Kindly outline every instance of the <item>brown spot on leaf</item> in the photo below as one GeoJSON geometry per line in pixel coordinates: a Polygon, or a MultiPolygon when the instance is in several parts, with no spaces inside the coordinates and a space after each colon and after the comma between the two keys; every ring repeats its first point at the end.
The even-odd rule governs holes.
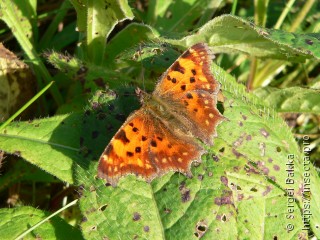
{"type": "Polygon", "coordinates": [[[234,149],[236,148],[232,148],[232,152],[236,157],[238,159],[242,156],[244,155],[240,153],[236,150],[234,149]]]}
{"type": "Polygon", "coordinates": [[[237,197],[238,201],[239,201],[243,200],[244,196],[243,194],[238,194],[237,197]]]}
{"type": "Polygon", "coordinates": [[[313,45],[313,41],[309,39],[307,39],[306,38],[305,43],[309,45],[313,45]]]}
{"type": "Polygon", "coordinates": [[[276,171],[279,171],[280,169],[281,168],[277,165],[273,165],[273,169],[276,171]]]}
{"type": "Polygon", "coordinates": [[[228,178],[225,176],[221,176],[220,179],[221,182],[226,186],[228,186],[228,178]]]}
{"type": "Polygon", "coordinates": [[[219,197],[217,197],[214,199],[214,203],[217,205],[221,206],[222,205],[232,204],[233,203],[231,195],[227,196],[219,197]]]}
{"type": "Polygon", "coordinates": [[[266,196],[272,189],[272,187],[271,186],[267,186],[266,190],[262,193],[262,196],[266,196]]]}
{"type": "Polygon", "coordinates": [[[172,210],[168,208],[164,208],[164,212],[167,214],[171,213],[172,210]]]}
{"type": "Polygon", "coordinates": [[[133,215],[133,216],[132,220],[135,221],[139,221],[141,219],[141,215],[137,212],[136,211],[133,215]]]}
{"type": "Polygon", "coordinates": [[[265,167],[262,169],[262,170],[265,175],[268,175],[269,173],[269,168],[265,167]]]}
{"type": "Polygon", "coordinates": [[[263,127],[262,129],[261,127],[260,132],[265,138],[268,138],[269,134],[270,135],[263,127]]]}
{"type": "Polygon", "coordinates": [[[242,145],[242,144],[244,140],[244,138],[246,134],[244,133],[242,133],[240,137],[234,142],[233,141],[233,146],[238,147],[241,145],[242,145]]]}
{"type": "Polygon", "coordinates": [[[220,160],[218,156],[214,155],[213,157],[212,155],[212,159],[216,162],[220,162],[218,161],[220,160]]]}
{"type": "Polygon", "coordinates": [[[191,198],[190,193],[190,189],[185,186],[185,182],[184,181],[180,184],[179,189],[181,196],[181,201],[184,203],[190,201],[191,198]]]}

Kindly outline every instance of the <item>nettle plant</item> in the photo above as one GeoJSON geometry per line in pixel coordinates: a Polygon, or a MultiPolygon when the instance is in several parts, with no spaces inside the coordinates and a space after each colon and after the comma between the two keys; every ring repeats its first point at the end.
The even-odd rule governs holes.
{"type": "MultiPolygon", "coordinates": [[[[69,188],[78,193],[78,199],[63,206],[52,214],[35,206],[26,206],[23,202],[12,208],[0,208],[0,238],[26,238],[91,239],[296,239],[320,238],[320,180],[312,159],[319,154],[316,146],[318,133],[317,124],[319,120],[307,120],[320,113],[319,75],[312,81],[304,82],[306,72],[313,77],[320,62],[319,34],[310,33],[319,28],[318,16],[312,6],[306,4],[299,13],[293,5],[276,12],[280,15],[273,28],[265,28],[268,8],[255,5],[255,23],[233,15],[213,16],[215,10],[225,6],[219,1],[148,1],[148,7],[143,0],[134,2],[102,0],[94,1],[65,1],[56,12],[50,24],[43,34],[37,27],[37,20],[42,19],[36,12],[34,1],[19,1],[1,0],[0,15],[23,50],[24,58],[37,77],[38,93],[18,111],[7,115],[0,127],[0,149],[2,162],[5,154],[18,156],[26,161],[17,161],[0,179],[1,191],[6,190],[10,185],[29,180],[35,183],[49,183],[63,182],[69,188]],[[139,102],[134,92],[137,86],[147,91],[152,91],[158,78],[177,58],[181,52],[196,43],[206,43],[217,57],[211,65],[211,73],[221,85],[217,107],[226,119],[217,128],[217,136],[212,147],[207,146],[208,153],[203,155],[201,164],[192,164],[192,179],[180,173],[170,172],[148,183],[132,175],[122,177],[115,188],[96,177],[98,160],[103,150],[130,112],[139,108],[139,102]],[[28,121],[19,121],[18,115],[39,98],[45,114],[55,112],[52,116],[28,121]],[[283,117],[288,113],[298,113],[305,124],[300,127],[297,142],[283,117]],[[73,213],[73,222],[64,215],[54,216],[76,203],[81,213],[73,213]],[[56,32],[60,22],[75,9],[77,20],[68,22],[61,32],[56,32]],[[52,76],[43,57],[60,72],[52,76]],[[295,16],[291,25],[285,21],[289,8],[295,16]],[[63,49],[72,46],[75,50],[74,55],[60,53],[63,49]],[[47,98],[39,97],[48,89],[47,98]],[[291,33],[303,24],[299,33],[291,33]]],[[[27,66],[2,47],[6,54],[1,58],[4,68],[2,85],[23,95],[30,79],[25,73],[27,66]]],[[[0,90],[4,100],[9,100],[8,91],[0,90]]],[[[33,196],[38,197],[36,187],[33,196]]]]}

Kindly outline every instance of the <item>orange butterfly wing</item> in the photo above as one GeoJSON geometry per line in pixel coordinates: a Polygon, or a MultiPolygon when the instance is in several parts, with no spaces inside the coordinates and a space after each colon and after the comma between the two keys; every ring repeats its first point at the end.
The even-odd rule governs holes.
{"type": "Polygon", "coordinates": [[[115,187],[120,177],[129,174],[134,174],[142,177],[150,182],[154,177],[162,175],[171,170],[180,172],[191,175],[189,171],[191,160],[198,159],[203,153],[202,148],[191,139],[187,137],[182,141],[181,136],[173,132],[160,121],[156,119],[142,108],[131,115],[115,135],[108,145],[100,158],[98,169],[98,176],[105,179],[115,187]]]}
{"type": "Polygon", "coordinates": [[[210,71],[210,66],[213,56],[208,48],[206,44],[200,43],[193,46],[182,54],[170,67],[162,76],[153,94],[160,97],[172,105],[174,109],[189,125],[188,130],[192,132],[193,136],[197,137],[206,143],[212,145],[212,135],[216,135],[215,131],[216,127],[224,118],[219,112],[216,107],[217,100],[217,96],[220,86],[218,82],[214,78],[210,71]]]}

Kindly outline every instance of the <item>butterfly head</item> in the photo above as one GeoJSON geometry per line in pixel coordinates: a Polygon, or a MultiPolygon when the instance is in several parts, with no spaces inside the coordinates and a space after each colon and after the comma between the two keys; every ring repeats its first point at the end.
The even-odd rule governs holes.
{"type": "Polygon", "coordinates": [[[139,88],[136,88],[135,93],[136,91],[137,96],[138,96],[141,103],[142,104],[146,103],[151,97],[152,96],[148,93],[144,91],[139,88]]]}

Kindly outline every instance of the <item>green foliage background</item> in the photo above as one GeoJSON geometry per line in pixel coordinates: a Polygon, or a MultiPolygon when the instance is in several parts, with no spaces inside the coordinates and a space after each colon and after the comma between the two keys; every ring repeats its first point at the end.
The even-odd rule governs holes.
{"type": "MultiPolygon", "coordinates": [[[[65,212],[46,221],[49,214],[46,207],[37,210],[38,205],[27,206],[28,198],[21,197],[12,210],[4,206],[1,210],[0,239],[28,238],[63,239],[71,235],[76,239],[196,239],[307,239],[313,236],[320,238],[320,187],[317,169],[319,153],[319,80],[320,36],[317,32],[320,27],[316,4],[298,2],[288,8],[264,1],[255,1],[250,10],[241,4],[210,0],[152,1],[63,1],[60,6],[41,14],[37,8],[43,2],[2,0],[0,4],[0,15],[7,28],[3,26],[3,34],[11,34],[20,45],[25,62],[34,70],[40,95],[34,96],[40,103],[32,121],[12,121],[18,113],[0,125],[0,157],[3,162],[3,152],[23,158],[26,162],[16,161],[0,178],[1,193],[19,184],[32,185],[32,198],[38,198],[45,193],[34,184],[47,188],[59,183],[65,187],[53,195],[60,207],[54,213],[65,212]],[[178,173],[169,173],[149,184],[133,176],[123,177],[116,188],[106,186],[103,180],[96,178],[97,161],[103,149],[128,115],[140,106],[133,90],[138,86],[152,92],[156,80],[183,50],[199,42],[206,42],[217,56],[211,72],[220,83],[223,97],[218,106],[227,120],[218,126],[218,136],[199,166],[192,166],[193,178],[189,179],[178,173]],[[299,113],[294,129],[290,130],[279,114],[299,113]],[[50,20],[45,29],[37,28],[47,13],[50,20]],[[308,230],[303,220],[308,206],[311,212],[308,230]],[[294,175],[288,175],[289,156],[293,156],[294,175]],[[310,180],[310,193],[301,189],[310,180]],[[76,207],[64,210],[74,203],[73,199],[79,199],[76,207]],[[229,8],[233,14],[221,14],[229,8]],[[40,98],[48,86],[50,92],[40,98]],[[55,67],[55,75],[49,65],[46,61],[55,67]],[[56,31],[63,21],[63,30],[56,31]],[[63,54],[66,49],[73,54],[63,54]],[[288,178],[295,181],[288,184],[288,178]],[[270,18],[275,13],[278,18],[270,18]]],[[[4,67],[3,82],[10,78],[10,69],[4,67]]],[[[30,105],[24,104],[22,111],[30,105]]]]}

